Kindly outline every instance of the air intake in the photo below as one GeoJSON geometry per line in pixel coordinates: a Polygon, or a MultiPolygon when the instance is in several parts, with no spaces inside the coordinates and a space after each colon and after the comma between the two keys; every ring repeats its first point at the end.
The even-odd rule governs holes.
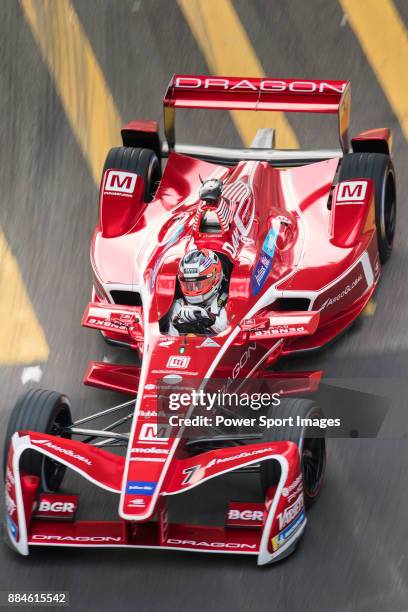
{"type": "Polygon", "coordinates": [[[132,291],[112,290],[110,293],[111,297],[115,304],[121,305],[134,306],[142,306],[142,302],[140,294],[137,292],[132,291]]]}
{"type": "Polygon", "coordinates": [[[284,311],[304,311],[309,310],[310,304],[310,299],[306,298],[278,298],[273,305],[273,310],[284,311]]]}

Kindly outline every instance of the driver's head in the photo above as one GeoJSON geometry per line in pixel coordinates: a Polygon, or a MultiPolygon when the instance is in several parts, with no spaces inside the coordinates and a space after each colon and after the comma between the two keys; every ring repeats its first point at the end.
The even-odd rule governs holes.
{"type": "Polygon", "coordinates": [[[178,278],[182,292],[187,302],[191,304],[207,304],[220,290],[222,279],[222,266],[219,258],[216,253],[208,249],[190,251],[184,256],[180,262],[178,273],[178,278]]]}

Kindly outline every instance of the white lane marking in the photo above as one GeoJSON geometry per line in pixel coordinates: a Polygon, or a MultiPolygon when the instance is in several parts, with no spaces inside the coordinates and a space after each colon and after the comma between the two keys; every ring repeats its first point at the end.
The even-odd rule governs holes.
{"type": "Polygon", "coordinates": [[[345,27],[348,22],[348,16],[347,14],[343,14],[340,24],[341,27],[345,27]]]}
{"type": "Polygon", "coordinates": [[[22,370],[21,379],[22,384],[24,385],[31,382],[39,383],[42,377],[43,372],[41,368],[38,364],[37,366],[33,366],[27,367],[22,370]]]}

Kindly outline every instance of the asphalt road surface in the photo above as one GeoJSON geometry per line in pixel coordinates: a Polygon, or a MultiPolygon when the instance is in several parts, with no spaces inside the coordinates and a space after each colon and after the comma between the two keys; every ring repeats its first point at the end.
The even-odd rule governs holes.
{"type": "MultiPolygon", "coordinates": [[[[285,365],[302,369],[324,368],[329,377],[361,379],[373,387],[394,389],[399,409],[392,413],[383,435],[376,439],[333,440],[329,441],[327,481],[319,503],[312,509],[304,538],[294,556],[274,566],[258,569],[253,558],[136,551],[35,550],[25,559],[0,546],[0,590],[70,590],[72,610],[198,610],[373,611],[402,611],[408,609],[408,439],[408,424],[404,388],[408,358],[408,239],[408,211],[404,197],[408,189],[407,144],[398,122],[351,28],[343,22],[343,11],[335,0],[302,1],[234,0],[234,5],[267,75],[352,80],[352,133],[373,127],[390,126],[394,135],[394,156],[398,179],[399,211],[395,251],[375,297],[375,314],[367,317],[323,353],[305,356],[285,365]]],[[[97,189],[71,129],[52,80],[17,0],[3,0],[0,4],[0,192],[0,224],[19,265],[28,292],[50,347],[50,357],[42,366],[41,386],[66,392],[71,397],[77,417],[112,403],[113,395],[82,387],[81,379],[89,359],[117,358],[117,350],[107,348],[96,333],[80,329],[81,315],[89,297],[91,278],[89,259],[90,238],[97,216],[97,189]]],[[[162,95],[172,72],[208,73],[208,68],[178,4],[161,0],[99,0],[95,2],[76,0],[72,2],[92,46],[123,120],[160,118],[162,95]]],[[[189,113],[178,125],[180,140],[239,145],[240,139],[228,114],[195,122],[189,113]]],[[[223,484],[213,483],[189,495],[194,516],[212,520],[212,509],[240,485],[256,495],[257,483],[243,481],[243,476],[233,476],[223,484]]],[[[0,424],[3,432],[15,398],[22,390],[22,365],[0,368],[1,401],[0,424]]],[[[318,124],[314,118],[294,116],[289,119],[302,145],[331,144],[328,121],[318,124]]],[[[114,501],[80,483],[84,508],[102,514],[114,501]]],[[[406,24],[408,20],[407,4],[399,0],[395,4],[406,24]]]]}

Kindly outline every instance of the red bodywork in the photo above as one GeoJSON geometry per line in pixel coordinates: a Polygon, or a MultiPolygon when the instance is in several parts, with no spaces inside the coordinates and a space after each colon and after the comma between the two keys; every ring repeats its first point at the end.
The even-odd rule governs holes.
{"type": "MultiPolygon", "coordinates": [[[[160,379],[173,376],[186,383],[213,378],[233,379],[275,375],[265,370],[283,355],[321,347],[348,326],[364,308],[379,281],[380,271],[375,222],[373,184],[369,179],[335,184],[341,156],[297,167],[274,168],[267,161],[242,161],[232,166],[216,164],[170,151],[158,190],[152,202],[144,204],[142,177],[119,170],[106,170],[101,185],[99,222],[93,237],[91,255],[94,278],[93,298],[83,317],[83,325],[101,330],[108,339],[133,347],[141,357],[141,366],[91,362],[84,383],[137,396],[127,453],[124,458],[79,442],[22,431],[14,435],[7,474],[9,505],[9,534],[18,550],[26,555],[28,545],[42,544],[84,546],[127,546],[257,554],[261,564],[284,557],[300,536],[306,524],[298,448],[287,442],[226,448],[190,457],[182,451],[181,436],[157,430],[157,386],[160,379]],[[239,507],[225,528],[168,524],[165,504],[166,496],[178,494],[233,469],[273,458],[282,465],[279,486],[270,489],[264,504],[244,505],[242,517],[257,516],[253,524],[243,528],[239,507]],[[177,294],[176,274],[181,257],[192,248],[212,248],[228,262],[230,273],[227,305],[228,328],[207,344],[205,336],[167,336],[162,326],[177,294]],[[31,447],[66,464],[95,484],[119,495],[119,522],[54,522],[33,518],[31,511],[38,481],[19,472],[18,456],[31,447]],[[200,177],[222,179],[230,213],[229,226],[216,234],[203,231],[198,218],[200,177]],[[193,471],[191,481],[184,477],[193,471]]],[[[176,107],[277,109],[338,113],[340,141],[347,146],[349,83],[340,81],[308,81],[174,76],[165,97],[169,146],[174,135],[171,114],[176,107]]],[[[135,122],[124,129],[128,143],[141,132],[158,144],[155,123],[135,122]]],[[[300,390],[314,389],[321,373],[302,373],[300,390]]],[[[374,137],[388,143],[389,133],[375,133],[374,137]]],[[[287,374],[288,394],[292,390],[293,374],[287,374]]]]}

